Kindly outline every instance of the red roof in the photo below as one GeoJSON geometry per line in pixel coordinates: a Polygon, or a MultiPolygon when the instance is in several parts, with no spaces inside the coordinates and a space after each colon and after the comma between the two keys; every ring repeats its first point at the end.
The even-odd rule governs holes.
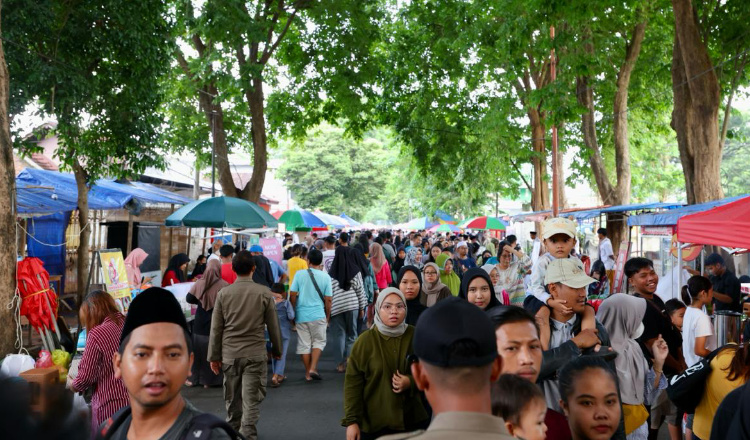
{"type": "Polygon", "coordinates": [[[685,216],[679,219],[677,225],[677,237],[679,242],[750,249],[750,197],[746,197],[739,200],[701,212],[685,216]]]}

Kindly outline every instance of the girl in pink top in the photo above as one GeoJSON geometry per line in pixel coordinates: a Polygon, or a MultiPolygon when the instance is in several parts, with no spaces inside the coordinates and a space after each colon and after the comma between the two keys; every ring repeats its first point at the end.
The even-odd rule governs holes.
{"type": "Polygon", "coordinates": [[[392,282],[392,276],[389,263],[386,259],[381,245],[377,243],[373,243],[370,247],[369,254],[375,277],[378,290],[382,290],[388,287],[392,282]]]}

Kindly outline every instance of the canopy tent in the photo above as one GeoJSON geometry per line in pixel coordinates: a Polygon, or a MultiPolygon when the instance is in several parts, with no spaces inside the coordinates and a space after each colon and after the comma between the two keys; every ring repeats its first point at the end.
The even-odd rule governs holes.
{"type": "Polygon", "coordinates": [[[324,213],[319,211],[315,211],[314,215],[324,222],[327,226],[335,228],[343,228],[348,226],[343,218],[337,216],[324,213]]]}
{"type": "Polygon", "coordinates": [[[254,203],[238,198],[220,196],[195,201],[177,210],[168,217],[165,222],[166,226],[172,226],[226,228],[264,228],[277,226],[278,221],[262,208],[254,203]]]}
{"type": "Polygon", "coordinates": [[[343,213],[339,216],[347,222],[349,227],[360,227],[361,223],[348,216],[345,213],[341,212],[343,213]]]}
{"type": "Polygon", "coordinates": [[[303,209],[299,209],[297,210],[288,210],[283,213],[277,221],[284,224],[287,231],[291,231],[303,229],[322,228],[327,228],[326,223],[313,214],[303,209]]]}
{"type": "Polygon", "coordinates": [[[677,223],[677,238],[680,243],[688,243],[731,247],[732,248],[750,249],[750,197],[744,197],[734,201],[718,206],[706,211],[699,212],[681,217],[677,223]]]}
{"type": "Polygon", "coordinates": [[[283,213],[283,211],[277,210],[272,212],[271,213],[271,214],[274,218],[278,220],[281,216],[283,213]]]}
{"type": "MultiPolygon", "coordinates": [[[[76,210],[78,206],[76,181],[72,174],[52,171],[32,169],[27,168],[21,171],[16,178],[18,212],[21,214],[42,215],[76,210]]],[[[96,210],[122,209],[133,200],[148,203],[183,204],[190,203],[191,200],[168,192],[147,184],[137,182],[125,184],[106,179],[101,179],[91,185],[88,195],[89,208],[96,210]]]]}
{"type": "Polygon", "coordinates": [[[676,225],[679,219],[684,216],[704,211],[747,197],[747,195],[732,197],[700,204],[686,206],[662,212],[636,215],[628,218],[628,226],[669,226],[676,225]]]}
{"type": "Polygon", "coordinates": [[[636,211],[646,210],[663,209],[668,210],[682,207],[684,205],[679,202],[660,202],[656,203],[651,203],[635,204],[621,205],[574,211],[565,214],[573,217],[579,221],[597,217],[602,214],[613,213],[624,213],[636,211]]]}
{"type": "Polygon", "coordinates": [[[424,230],[428,229],[437,223],[430,221],[428,217],[424,217],[418,218],[410,221],[404,225],[404,229],[417,230],[424,230]]]}

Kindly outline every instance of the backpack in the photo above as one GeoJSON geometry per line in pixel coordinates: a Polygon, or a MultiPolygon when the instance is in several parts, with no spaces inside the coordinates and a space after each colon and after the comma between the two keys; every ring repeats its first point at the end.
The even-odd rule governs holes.
{"type": "MultiPolygon", "coordinates": [[[[203,413],[193,417],[188,424],[188,428],[181,434],[180,440],[194,439],[195,440],[209,440],[212,430],[218,428],[223,429],[230,438],[234,440],[245,440],[243,436],[238,433],[225,421],[211,414],[203,413]]],[[[112,435],[124,422],[131,414],[131,409],[129,405],[117,412],[103,423],[96,434],[95,439],[100,440],[110,439],[112,435]]]]}

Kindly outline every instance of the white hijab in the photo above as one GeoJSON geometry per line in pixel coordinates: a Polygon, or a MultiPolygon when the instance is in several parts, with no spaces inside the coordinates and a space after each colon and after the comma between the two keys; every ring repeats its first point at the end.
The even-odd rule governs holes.
{"type": "Polygon", "coordinates": [[[407,328],[406,319],[406,314],[404,314],[404,320],[398,325],[394,327],[390,327],[383,322],[380,316],[380,311],[385,298],[393,294],[398,295],[406,308],[406,299],[403,293],[398,288],[390,287],[381,291],[376,302],[375,319],[375,324],[379,332],[383,335],[389,337],[399,337],[403,335],[407,328]]]}

